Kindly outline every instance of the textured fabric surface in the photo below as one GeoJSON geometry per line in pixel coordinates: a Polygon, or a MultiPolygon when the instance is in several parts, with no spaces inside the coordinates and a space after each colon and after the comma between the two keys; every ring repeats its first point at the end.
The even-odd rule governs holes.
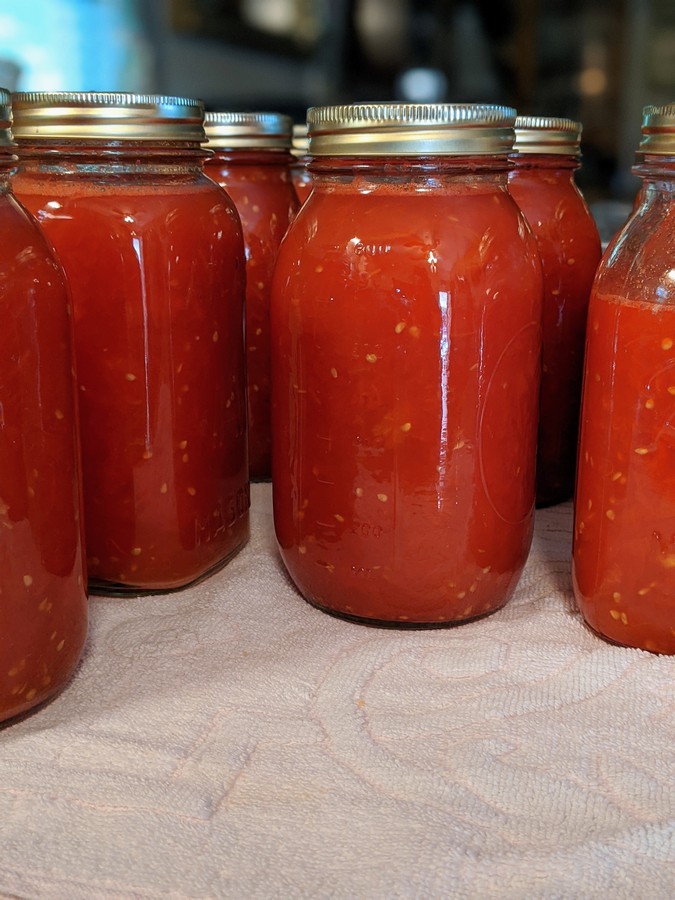
{"type": "Polygon", "coordinates": [[[534,545],[516,595],[504,609],[480,621],[449,629],[411,632],[370,628],[333,618],[307,605],[289,582],[275,552],[269,484],[253,484],[252,542],[224,569],[193,589],[152,598],[93,599],[90,639],[78,675],[58,698],[34,715],[0,730],[0,896],[59,898],[519,898],[669,898],[675,897],[675,659],[608,645],[585,628],[575,610],[569,585],[571,504],[538,511],[534,545]]]}

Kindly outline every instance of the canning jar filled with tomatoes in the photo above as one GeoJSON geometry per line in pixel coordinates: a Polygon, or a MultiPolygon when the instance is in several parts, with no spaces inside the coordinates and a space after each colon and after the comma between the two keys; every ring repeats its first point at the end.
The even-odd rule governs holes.
{"type": "Polygon", "coordinates": [[[250,477],[255,480],[268,480],[271,474],[270,353],[271,339],[269,313],[271,279],[279,245],[299,205],[290,175],[292,128],[292,118],[282,114],[255,112],[207,112],[205,118],[207,146],[213,152],[206,162],[206,173],[226,190],[234,202],[241,218],[246,254],[246,346],[248,381],[248,428],[250,477]]]}
{"type": "Polygon", "coordinates": [[[543,321],[543,355],[538,442],[536,503],[541,507],[569,500],[573,497],[586,320],[590,290],[601,255],[601,245],[598,229],[583,195],[575,183],[574,175],[580,164],[581,124],[571,119],[530,116],[517,118],[513,161],[515,166],[509,176],[509,189],[524,213],[537,241],[544,276],[543,321]]]}
{"type": "Polygon", "coordinates": [[[643,180],[639,200],[625,225],[611,241],[599,265],[589,303],[574,521],[573,558],[574,593],[586,623],[596,632],[615,643],[661,653],[675,652],[675,104],[645,107],[637,161],[633,171],[643,180]]]}
{"type": "Polygon", "coordinates": [[[487,105],[359,104],[309,109],[308,120],[313,190],[291,225],[279,251],[272,293],[273,365],[273,495],[276,533],[283,561],[305,599],[324,610],[369,624],[428,626],[462,622],[496,610],[511,597],[529,552],[533,523],[537,416],[540,374],[542,273],[535,241],[507,187],[508,155],[513,145],[515,112],[507,107],[487,105]]]}
{"type": "Polygon", "coordinates": [[[10,93],[0,88],[0,312],[2,319],[0,346],[0,723],[38,706],[66,685],[78,664],[87,633],[87,606],[82,539],[79,457],[69,301],[65,276],[36,222],[16,200],[11,189],[10,172],[17,162],[12,138],[10,93]]]}
{"type": "Polygon", "coordinates": [[[185,98],[111,93],[17,93],[13,101],[20,165],[13,183],[18,196],[39,221],[63,264],[72,292],[82,450],[84,515],[90,585],[98,593],[137,593],[177,589],[193,583],[225,563],[246,541],[249,533],[244,340],[244,251],[240,222],[232,201],[203,171],[203,103],[185,98]]]}

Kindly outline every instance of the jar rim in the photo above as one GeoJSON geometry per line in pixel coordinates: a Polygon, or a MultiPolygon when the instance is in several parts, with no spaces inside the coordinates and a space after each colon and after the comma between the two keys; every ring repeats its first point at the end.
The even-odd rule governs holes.
{"type": "Polygon", "coordinates": [[[581,156],[580,145],[583,124],[570,118],[537,116],[518,116],[515,121],[515,135],[514,152],[521,154],[548,154],[581,156]]]}
{"type": "Polygon", "coordinates": [[[291,117],[282,113],[257,111],[248,112],[240,111],[206,111],[204,121],[205,135],[209,146],[220,149],[277,149],[290,150],[292,145],[292,130],[293,122],[291,117]]]}
{"type": "Polygon", "coordinates": [[[499,155],[508,153],[513,148],[516,111],[512,107],[495,104],[467,103],[418,104],[398,102],[372,103],[310,107],[307,112],[308,151],[311,156],[416,156],[499,155]]]}
{"type": "Polygon", "coordinates": [[[675,102],[659,105],[646,105],[643,109],[641,136],[638,150],[638,154],[661,155],[671,156],[675,154],[675,102]]]}
{"type": "Polygon", "coordinates": [[[39,141],[74,139],[121,141],[142,141],[175,140],[189,142],[204,142],[204,102],[198,99],[156,94],[140,94],[117,92],[15,92],[11,97],[14,123],[13,130],[17,142],[27,139],[39,141]]]}

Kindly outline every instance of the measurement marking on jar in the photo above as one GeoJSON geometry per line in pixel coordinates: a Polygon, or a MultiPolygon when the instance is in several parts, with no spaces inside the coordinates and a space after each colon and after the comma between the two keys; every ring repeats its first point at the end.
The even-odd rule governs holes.
{"type": "Polygon", "coordinates": [[[351,530],[353,534],[364,537],[369,537],[380,538],[385,529],[381,526],[382,525],[356,521],[352,523],[351,530]]]}

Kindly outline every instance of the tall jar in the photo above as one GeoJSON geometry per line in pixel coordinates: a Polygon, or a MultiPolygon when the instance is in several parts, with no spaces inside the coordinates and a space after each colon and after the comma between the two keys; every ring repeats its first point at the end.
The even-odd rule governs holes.
{"type": "Polygon", "coordinates": [[[517,117],[513,159],[514,167],[509,176],[509,188],[524,214],[536,238],[542,264],[544,280],[543,320],[543,358],[538,439],[536,503],[541,507],[559,503],[573,498],[586,319],[590,290],[601,254],[601,243],[597,227],[586,202],[573,177],[580,164],[581,124],[568,118],[517,117]]]}
{"type": "Polygon", "coordinates": [[[305,599],[323,610],[366,623],[405,626],[448,625],[495,611],[511,597],[529,552],[533,525],[537,412],[540,374],[542,274],[535,241],[507,187],[508,156],[514,139],[514,111],[507,107],[483,105],[357,104],[308,110],[313,190],[290,227],[279,253],[272,294],[273,364],[273,496],[276,533],[283,562],[305,599]]]}
{"type": "Polygon", "coordinates": [[[306,124],[296,122],[293,126],[292,141],[292,149],[293,161],[291,165],[291,175],[294,188],[300,204],[302,204],[312,190],[312,178],[309,169],[310,158],[308,154],[308,140],[306,124]]]}
{"type": "Polygon", "coordinates": [[[633,171],[643,180],[638,204],[624,226],[611,241],[598,268],[589,304],[573,541],[573,581],[575,596],[586,623],[611,642],[661,653],[675,654],[675,347],[675,104],[645,107],[637,163],[633,171]]]}
{"type": "Polygon", "coordinates": [[[271,476],[270,349],[270,285],[279,245],[298,206],[290,175],[292,127],[292,118],[277,113],[207,112],[205,119],[207,146],[214,152],[206,161],[206,173],[227,191],[234,202],[241,218],[246,252],[246,344],[248,381],[249,471],[252,480],[268,480],[271,476]]]}
{"type": "Polygon", "coordinates": [[[20,166],[13,183],[18,196],[35,215],[60,256],[72,289],[82,443],[85,521],[90,587],[98,593],[164,592],[191,584],[221,566],[244,545],[249,535],[244,336],[244,248],[238,215],[226,193],[203,174],[203,104],[186,98],[107,93],[18,93],[13,97],[20,166]]]}
{"type": "Polygon", "coordinates": [[[11,189],[10,174],[17,161],[12,139],[10,93],[0,89],[0,350],[0,723],[42,704],[66,685],[79,662],[86,636],[88,619],[82,540],[79,457],[69,301],[64,274],[35,221],[16,200],[11,189]]]}

